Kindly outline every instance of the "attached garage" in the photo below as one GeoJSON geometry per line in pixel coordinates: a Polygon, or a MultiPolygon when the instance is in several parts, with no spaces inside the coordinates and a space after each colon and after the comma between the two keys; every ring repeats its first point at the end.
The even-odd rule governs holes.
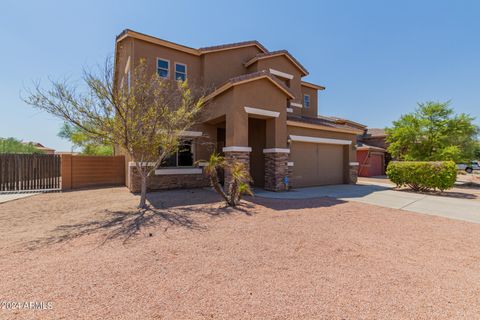
{"type": "Polygon", "coordinates": [[[351,141],[341,140],[295,136],[291,136],[291,143],[290,147],[291,151],[290,158],[293,163],[292,173],[290,182],[293,187],[301,187],[325,185],[342,184],[345,182],[345,177],[346,167],[348,160],[348,146],[351,141]]]}

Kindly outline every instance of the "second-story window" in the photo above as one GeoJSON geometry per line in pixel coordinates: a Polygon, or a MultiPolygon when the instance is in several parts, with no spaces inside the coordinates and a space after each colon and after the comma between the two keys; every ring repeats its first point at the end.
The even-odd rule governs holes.
{"type": "Polygon", "coordinates": [[[157,61],[157,72],[160,77],[164,78],[168,78],[169,76],[169,61],[167,60],[162,59],[158,58],[157,61]]]}
{"type": "Polygon", "coordinates": [[[303,102],[304,108],[309,108],[310,106],[310,96],[306,94],[304,96],[304,100],[303,102]]]}
{"type": "Polygon", "coordinates": [[[175,63],[175,79],[178,80],[185,81],[187,76],[187,68],[185,64],[177,63],[175,63]]]}

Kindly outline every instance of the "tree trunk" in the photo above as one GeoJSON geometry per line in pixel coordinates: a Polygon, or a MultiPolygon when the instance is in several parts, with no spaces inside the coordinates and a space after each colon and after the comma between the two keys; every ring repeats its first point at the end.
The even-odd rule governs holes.
{"type": "Polygon", "coordinates": [[[143,209],[147,207],[146,203],[147,187],[147,177],[146,177],[142,175],[141,178],[141,195],[140,202],[138,206],[138,208],[143,209]]]}
{"type": "Polygon", "coordinates": [[[229,200],[228,202],[229,206],[234,207],[237,205],[236,200],[238,189],[238,182],[235,180],[233,180],[230,185],[228,194],[229,200]]]}

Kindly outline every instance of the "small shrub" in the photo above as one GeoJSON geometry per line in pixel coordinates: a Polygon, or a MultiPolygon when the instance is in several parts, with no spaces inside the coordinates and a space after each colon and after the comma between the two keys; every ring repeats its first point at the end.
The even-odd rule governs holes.
{"type": "Polygon", "coordinates": [[[224,200],[228,206],[235,207],[240,201],[243,194],[254,195],[250,187],[251,179],[249,172],[243,163],[234,160],[232,163],[227,163],[223,157],[216,153],[213,153],[210,157],[205,170],[210,178],[211,185],[214,189],[224,200]],[[231,183],[225,190],[219,182],[217,171],[219,169],[225,169],[230,170],[231,178],[231,183]]]}
{"type": "Polygon", "coordinates": [[[407,186],[416,191],[440,190],[443,191],[447,189],[452,188],[456,180],[457,174],[457,169],[455,164],[453,161],[431,162],[409,161],[393,161],[389,163],[386,173],[389,179],[397,185],[397,187],[407,186]]]}

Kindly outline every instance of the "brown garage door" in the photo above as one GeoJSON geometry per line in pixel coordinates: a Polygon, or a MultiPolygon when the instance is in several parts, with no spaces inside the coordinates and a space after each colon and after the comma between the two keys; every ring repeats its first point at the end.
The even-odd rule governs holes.
{"type": "Polygon", "coordinates": [[[323,185],[340,184],[344,183],[344,163],[343,146],[339,145],[322,144],[299,142],[293,142],[291,146],[291,155],[290,159],[294,162],[293,170],[293,174],[291,178],[291,185],[294,187],[299,187],[323,185]]]}

